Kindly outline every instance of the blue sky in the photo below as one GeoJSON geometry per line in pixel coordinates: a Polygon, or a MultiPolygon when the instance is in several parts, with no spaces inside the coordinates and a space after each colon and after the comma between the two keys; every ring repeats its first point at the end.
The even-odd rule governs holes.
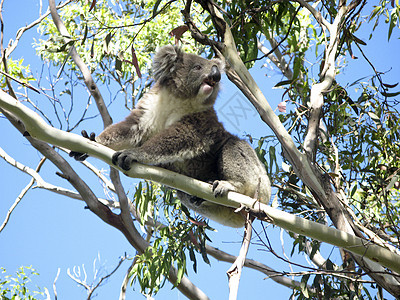
{"type": "MultiPolygon", "coordinates": [[[[87,271],[89,284],[93,275],[93,263],[96,258],[96,267],[104,276],[116,266],[120,257],[126,253],[131,256],[136,253],[121,233],[104,223],[88,210],[84,209],[84,203],[34,188],[28,193],[14,212],[7,226],[0,235],[0,266],[6,268],[9,274],[15,272],[20,265],[33,266],[41,275],[33,278],[34,283],[41,287],[47,287],[53,297],[52,285],[59,267],[61,271],[57,283],[57,292],[60,299],[82,299],[86,294],[84,290],[76,285],[67,275],[67,269],[84,265],[87,271]]],[[[387,28],[383,25],[374,34],[374,38],[368,42],[369,31],[365,30],[357,36],[368,43],[364,50],[379,71],[392,71],[383,77],[388,84],[398,82],[400,77],[400,63],[397,56],[400,48],[399,31],[395,29],[390,43],[387,42],[387,28]]],[[[246,110],[247,114],[236,120],[225,110],[230,101],[236,101],[237,97],[242,97],[236,88],[224,77],[222,90],[217,105],[220,118],[228,130],[240,136],[250,133],[255,137],[271,134],[267,126],[250,110],[246,110]]],[[[202,263],[198,257],[198,272],[194,275],[189,264],[189,278],[213,299],[225,299],[228,292],[226,272],[230,265],[225,263],[219,263],[211,258],[211,267],[202,263]]],[[[245,269],[242,276],[239,291],[239,299],[252,298],[268,295],[268,299],[287,299],[292,291],[275,283],[258,272],[245,269]]],[[[5,28],[4,44],[15,37],[17,29],[36,19],[39,9],[38,1],[14,0],[5,0],[3,15],[5,28]]],[[[2,138],[0,146],[17,160],[33,168],[37,166],[40,156],[19,133],[4,119],[0,119],[0,126],[2,138]]],[[[0,160],[0,186],[2,193],[0,204],[0,223],[22,188],[30,181],[29,177],[0,160]]],[[[281,76],[262,67],[260,62],[252,69],[252,73],[273,108],[281,101],[281,90],[271,89],[275,84],[281,80],[281,76]]],[[[214,246],[233,254],[239,253],[242,232],[238,230],[215,225],[219,232],[210,234],[214,246]]],[[[36,56],[32,47],[33,37],[37,36],[35,29],[26,32],[12,57],[16,59],[22,57],[34,72],[39,72],[42,63],[36,56]]],[[[354,52],[360,59],[348,61],[348,67],[337,78],[338,82],[344,84],[373,73],[371,69],[362,58],[360,53],[354,52]]],[[[106,284],[98,289],[98,299],[117,299],[122,279],[131,262],[125,262],[106,284]]],[[[253,244],[248,256],[279,270],[289,270],[287,266],[271,254],[263,251],[257,251],[263,248],[253,244]]],[[[54,175],[56,170],[48,162],[41,173],[45,179],[54,184],[69,187],[65,181],[54,175]]],[[[278,252],[281,253],[280,229],[269,226],[267,230],[268,236],[278,252]]],[[[178,291],[166,286],[155,299],[185,299],[178,291]]],[[[122,119],[126,112],[113,105],[112,110],[114,121],[122,119]]],[[[283,233],[286,255],[291,253],[291,240],[283,233]]],[[[141,298],[138,292],[128,287],[128,299],[141,298]]],[[[124,178],[125,185],[132,190],[136,181],[124,178]]],[[[97,167],[106,169],[108,167],[95,159],[89,159],[97,167]]],[[[31,93],[32,99],[40,104],[43,99],[31,93]]],[[[91,186],[99,184],[93,176],[89,182],[91,186]]],[[[295,257],[294,261],[306,263],[303,257],[295,257]]],[[[332,247],[328,245],[325,248],[329,254],[332,247]]],[[[102,88],[103,93],[107,96],[107,90],[102,88]]]]}

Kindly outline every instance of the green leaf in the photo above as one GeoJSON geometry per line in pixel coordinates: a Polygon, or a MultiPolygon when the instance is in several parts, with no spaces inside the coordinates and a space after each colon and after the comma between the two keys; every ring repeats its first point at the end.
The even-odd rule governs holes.
{"type": "Polygon", "coordinates": [[[392,189],[397,181],[399,180],[399,176],[397,175],[393,176],[393,177],[390,182],[386,187],[385,190],[388,191],[392,189]]]}
{"type": "Polygon", "coordinates": [[[361,81],[365,79],[371,77],[369,76],[365,76],[363,77],[358,79],[349,85],[349,87],[353,86],[357,84],[357,86],[360,82],[361,81]]]}
{"type": "Polygon", "coordinates": [[[73,46],[75,42],[74,40],[71,40],[69,41],[60,47],[57,51],[58,52],[65,52],[67,48],[70,49],[70,46],[73,46]]]}
{"type": "Polygon", "coordinates": [[[106,36],[104,42],[104,52],[108,54],[109,52],[109,48],[113,33],[112,35],[112,32],[109,32],[106,36]]]}
{"type": "Polygon", "coordinates": [[[394,97],[398,95],[400,95],[400,91],[398,92],[389,93],[385,92],[381,92],[381,94],[385,97],[394,97]]]}
{"type": "Polygon", "coordinates": [[[72,44],[71,46],[68,53],[63,62],[56,76],[58,78],[60,77],[63,70],[67,62],[69,57],[70,57],[71,53],[72,50],[74,46],[72,44]]]}
{"type": "Polygon", "coordinates": [[[399,83],[398,82],[394,84],[383,83],[384,86],[388,88],[395,88],[399,83]]]}
{"type": "Polygon", "coordinates": [[[270,146],[269,149],[270,166],[270,174],[272,174],[272,168],[275,161],[275,165],[276,163],[276,155],[275,148],[274,146],[270,146]]]}
{"type": "Polygon", "coordinates": [[[122,75],[122,62],[118,57],[117,55],[115,62],[115,69],[119,77],[122,77],[123,73],[122,75]]]}
{"type": "Polygon", "coordinates": [[[200,250],[200,252],[202,256],[204,262],[210,265],[210,262],[208,258],[205,245],[205,241],[204,240],[199,244],[200,250]]]}
{"type": "Polygon", "coordinates": [[[295,80],[286,80],[279,82],[273,87],[275,88],[280,87],[285,85],[289,85],[295,80]]]}
{"type": "Polygon", "coordinates": [[[90,53],[91,58],[93,58],[95,53],[94,50],[94,43],[95,39],[93,38],[91,46],[90,53]]]}
{"type": "Polygon", "coordinates": [[[189,257],[190,259],[193,263],[193,270],[196,274],[197,272],[197,262],[194,251],[192,247],[190,247],[189,250],[189,257]]]}
{"type": "Polygon", "coordinates": [[[302,59],[298,56],[296,56],[294,60],[293,67],[293,80],[298,78],[300,74],[301,68],[302,59]]]}
{"type": "Polygon", "coordinates": [[[307,275],[302,276],[301,283],[300,282],[301,291],[303,295],[305,298],[309,298],[309,295],[307,286],[307,282],[310,276],[310,274],[305,274],[307,275]]]}
{"type": "Polygon", "coordinates": [[[85,26],[84,35],[82,39],[81,45],[84,45],[85,42],[87,37],[88,31],[88,26],[86,23],[85,26]]]}
{"type": "Polygon", "coordinates": [[[393,29],[396,25],[397,21],[397,16],[394,12],[394,10],[392,14],[391,14],[389,27],[388,36],[388,41],[389,41],[392,34],[393,29]]]}
{"type": "Polygon", "coordinates": [[[365,46],[368,44],[354,35],[352,35],[353,40],[357,43],[365,46]]]}
{"type": "Polygon", "coordinates": [[[180,267],[179,269],[178,267],[177,275],[177,279],[175,284],[176,286],[180,284],[182,277],[183,279],[184,271],[184,267],[180,267]]]}
{"type": "Polygon", "coordinates": [[[357,191],[357,184],[354,184],[354,185],[350,192],[350,198],[353,198],[355,194],[357,191]]]}
{"type": "Polygon", "coordinates": [[[369,19],[370,22],[377,14],[378,14],[382,7],[380,6],[376,6],[373,11],[369,19]]]}
{"type": "Polygon", "coordinates": [[[257,58],[258,51],[257,42],[257,36],[254,34],[250,40],[249,38],[248,44],[249,42],[249,47],[246,58],[246,61],[251,61],[257,58]]]}
{"type": "Polygon", "coordinates": [[[372,120],[376,123],[380,123],[380,119],[376,114],[372,112],[368,112],[368,114],[372,120]]]}
{"type": "Polygon", "coordinates": [[[320,247],[320,246],[318,242],[314,241],[312,244],[312,249],[310,255],[311,260],[319,249],[320,247]]]}

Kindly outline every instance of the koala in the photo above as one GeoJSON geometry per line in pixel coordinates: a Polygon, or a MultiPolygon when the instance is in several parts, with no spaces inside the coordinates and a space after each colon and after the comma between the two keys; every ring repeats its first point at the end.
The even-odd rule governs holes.
{"type": "MultiPolygon", "coordinates": [[[[270,181],[264,167],[251,147],[247,142],[227,132],[219,121],[213,106],[217,98],[221,76],[224,66],[221,60],[217,59],[208,60],[196,55],[183,52],[178,46],[163,46],[155,55],[153,62],[153,75],[155,83],[148,93],[143,96],[125,120],[107,127],[97,138],[92,134],[90,138],[117,151],[112,158],[113,163],[125,170],[129,170],[133,162],[156,165],[205,182],[212,183],[214,196],[226,195],[229,190],[253,197],[257,190],[259,199],[265,203],[270,199],[271,193],[270,181]]],[[[242,227],[245,223],[242,215],[234,212],[233,208],[225,207],[179,191],[176,193],[182,204],[208,218],[230,227],[242,227]]],[[[74,156],[79,160],[79,154],[74,156]]]]}

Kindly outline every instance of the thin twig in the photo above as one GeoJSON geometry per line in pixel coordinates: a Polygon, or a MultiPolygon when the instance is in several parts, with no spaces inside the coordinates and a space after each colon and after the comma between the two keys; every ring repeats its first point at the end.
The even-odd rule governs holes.
{"type": "Polygon", "coordinates": [[[249,60],[244,62],[245,63],[247,63],[260,60],[274,53],[277,48],[288,38],[291,31],[292,26],[296,18],[298,13],[302,7],[300,5],[292,17],[289,23],[288,29],[286,34],[271,50],[267,53],[261,56],[254,59],[249,60]]]}
{"type": "MultiPolygon", "coordinates": [[[[26,26],[19,29],[14,40],[6,50],[6,56],[4,57],[8,58],[10,54],[14,51],[18,44],[24,32],[32,28],[37,25],[41,22],[50,14],[50,10],[48,9],[46,13],[42,15],[36,20],[32,22],[26,26]]],[[[63,3],[57,6],[56,8],[57,10],[64,7],[65,6],[74,1],[72,0],[68,0],[63,3]]]]}
{"type": "Polygon", "coordinates": [[[133,260],[132,264],[129,267],[126,272],[122,283],[121,288],[119,299],[120,300],[125,300],[126,298],[126,294],[127,286],[129,282],[129,276],[131,272],[131,271],[136,263],[137,259],[137,255],[133,260]]]}
{"type": "MultiPolygon", "coordinates": [[[[89,69],[80,57],[75,47],[72,44],[71,49],[71,57],[80,70],[81,70],[84,81],[90,93],[95,100],[98,109],[102,118],[104,128],[112,124],[112,120],[109,114],[103,98],[93,78],[89,69]]],[[[55,0],[49,0],[49,6],[52,18],[56,26],[62,37],[66,39],[71,40],[70,35],[68,31],[60,17],[57,12],[57,9],[55,4],[55,0]]]]}
{"type": "Polygon", "coordinates": [[[253,218],[251,218],[249,213],[246,213],[246,222],[242,244],[239,254],[235,261],[232,265],[227,272],[228,277],[229,281],[229,300],[236,300],[238,291],[239,283],[243,266],[245,262],[251,239],[252,231],[252,224],[253,218]]]}
{"type": "Polygon", "coordinates": [[[60,269],[59,267],[55,278],[53,284],[53,291],[55,296],[55,300],[57,300],[57,293],[56,286],[56,282],[58,279],[60,273],[60,269]]]}
{"type": "Polygon", "coordinates": [[[88,299],[90,299],[93,294],[94,291],[100,286],[102,282],[114,274],[122,264],[127,258],[127,257],[125,254],[120,260],[116,267],[115,267],[113,271],[112,271],[108,274],[100,279],[98,283],[94,286],[88,294],[88,299]]]}
{"type": "Polygon", "coordinates": [[[30,89],[38,93],[39,94],[42,92],[31,85],[27,83],[23,82],[20,80],[7,73],[2,71],[1,69],[0,72],[0,73],[9,78],[30,89]]]}
{"type": "Polygon", "coordinates": [[[32,175],[40,171],[40,170],[42,166],[46,160],[45,156],[41,159],[35,171],[17,162],[11,157],[1,148],[0,149],[0,157],[1,157],[7,162],[15,166],[19,169],[29,174],[33,177],[23,190],[21,192],[16,199],[13,204],[9,209],[6,215],[5,219],[0,227],[0,233],[4,229],[8,222],[12,214],[16,207],[20,202],[32,186],[36,180],[34,175],[32,175]]]}
{"type": "Polygon", "coordinates": [[[303,0],[296,0],[299,4],[307,9],[314,17],[321,26],[324,27],[330,31],[332,26],[322,15],[322,14],[311,5],[305,1],[303,0]]]}

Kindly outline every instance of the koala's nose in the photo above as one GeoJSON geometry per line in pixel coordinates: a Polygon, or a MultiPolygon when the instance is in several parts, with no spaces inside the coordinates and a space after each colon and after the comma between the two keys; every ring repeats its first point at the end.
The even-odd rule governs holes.
{"type": "Polygon", "coordinates": [[[221,79],[221,74],[217,66],[215,65],[213,65],[211,69],[211,71],[208,77],[210,79],[216,82],[219,82],[221,79]]]}

